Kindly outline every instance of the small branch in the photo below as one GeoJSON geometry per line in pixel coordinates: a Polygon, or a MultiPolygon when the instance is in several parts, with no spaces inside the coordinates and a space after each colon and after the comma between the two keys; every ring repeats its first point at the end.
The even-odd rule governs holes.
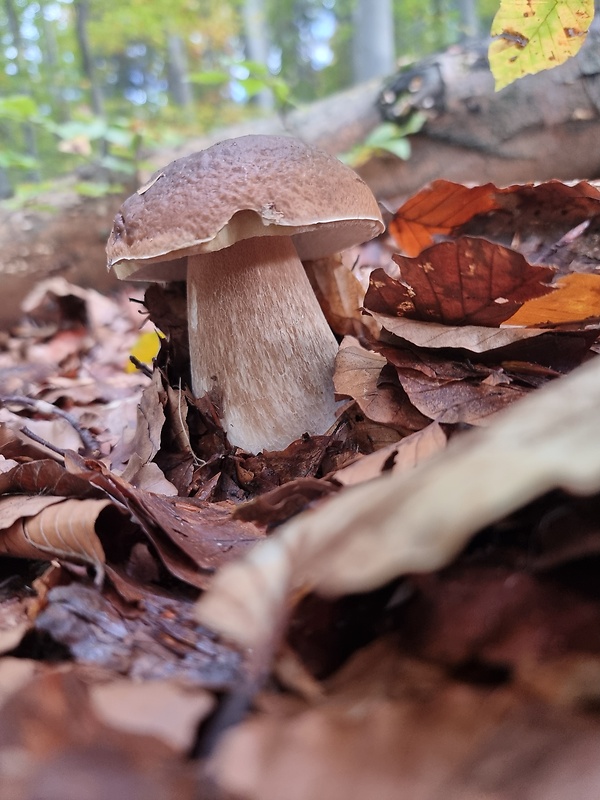
{"type": "MultiPolygon", "coordinates": [[[[0,404],[4,406],[13,405],[18,405],[33,409],[40,414],[49,417],[58,417],[65,420],[75,431],[80,438],[83,445],[83,451],[80,455],[95,457],[100,453],[100,445],[92,434],[87,430],[81,427],[75,418],[67,412],[45,401],[17,395],[0,396],[0,404]]],[[[64,451],[42,440],[30,431],[23,427],[23,432],[30,438],[64,456],[64,451]]]]}
{"type": "Polygon", "coordinates": [[[57,447],[57,446],[44,439],[26,427],[24,427],[19,430],[26,437],[55,453],[64,461],[65,449],[57,447]]]}
{"type": "Polygon", "coordinates": [[[152,370],[148,366],[148,365],[142,362],[134,355],[130,355],[129,358],[130,362],[141,372],[147,377],[152,378],[153,374],[152,370]]]}

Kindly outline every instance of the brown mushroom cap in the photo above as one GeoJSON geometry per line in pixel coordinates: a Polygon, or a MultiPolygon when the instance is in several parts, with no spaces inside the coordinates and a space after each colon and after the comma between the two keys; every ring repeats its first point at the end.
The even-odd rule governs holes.
{"type": "Polygon", "coordinates": [[[321,258],[372,238],[382,232],[384,227],[378,206],[370,190],[358,175],[334,157],[291,138],[282,136],[250,135],[218,143],[207,149],[177,160],[155,173],[148,183],[125,201],[115,219],[107,247],[108,263],[120,278],[163,281],[186,280],[186,256],[221,250],[243,239],[266,235],[291,236],[301,260],[321,258]]]}

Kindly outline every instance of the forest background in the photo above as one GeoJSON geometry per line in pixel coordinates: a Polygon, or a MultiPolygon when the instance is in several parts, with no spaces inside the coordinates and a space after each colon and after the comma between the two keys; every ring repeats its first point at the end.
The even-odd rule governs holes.
{"type": "Polygon", "coordinates": [[[170,147],[213,128],[238,122],[252,115],[286,111],[371,78],[377,78],[454,43],[487,34],[498,0],[240,0],[56,0],[1,0],[0,15],[0,197],[18,205],[57,176],[80,169],[82,179],[77,190],[85,196],[123,191],[123,183],[133,180],[145,155],[158,147],[170,147]]]}

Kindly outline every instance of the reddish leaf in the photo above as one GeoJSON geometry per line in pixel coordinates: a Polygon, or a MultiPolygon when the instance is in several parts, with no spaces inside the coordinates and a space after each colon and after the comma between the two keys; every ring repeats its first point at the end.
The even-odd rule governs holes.
{"type": "Polygon", "coordinates": [[[448,234],[456,227],[467,222],[474,216],[498,208],[496,197],[497,188],[491,184],[469,188],[459,184],[444,180],[436,180],[408,200],[398,209],[389,225],[389,231],[400,248],[407,256],[417,256],[420,252],[433,243],[433,234],[448,234]]]}
{"type": "Polygon", "coordinates": [[[555,273],[551,268],[531,266],[519,253],[484,240],[465,237],[455,242],[445,242],[429,248],[416,258],[394,257],[400,268],[402,281],[391,278],[382,270],[376,270],[372,275],[369,289],[365,298],[365,308],[376,312],[447,324],[490,326],[497,326],[513,315],[523,302],[548,293],[552,288],[547,285],[555,273]]]}

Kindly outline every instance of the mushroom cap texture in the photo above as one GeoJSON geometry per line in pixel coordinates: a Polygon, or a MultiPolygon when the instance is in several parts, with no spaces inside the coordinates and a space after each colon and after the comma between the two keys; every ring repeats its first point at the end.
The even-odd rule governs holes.
{"type": "Polygon", "coordinates": [[[108,268],[114,267],[118,277],[139,280],[186,280],[186,257],[223,249],[242,239],[260,236],[291,236],[302,260],[321,258],[372,238],[385,230],[378,205],[370,190],[357,174],[334,157],[288,136],[249,135],[223,141],[206,149],[175,161],[153,175],[149,182],[125,201],[116,216],[107,246],[108,268]]]}

